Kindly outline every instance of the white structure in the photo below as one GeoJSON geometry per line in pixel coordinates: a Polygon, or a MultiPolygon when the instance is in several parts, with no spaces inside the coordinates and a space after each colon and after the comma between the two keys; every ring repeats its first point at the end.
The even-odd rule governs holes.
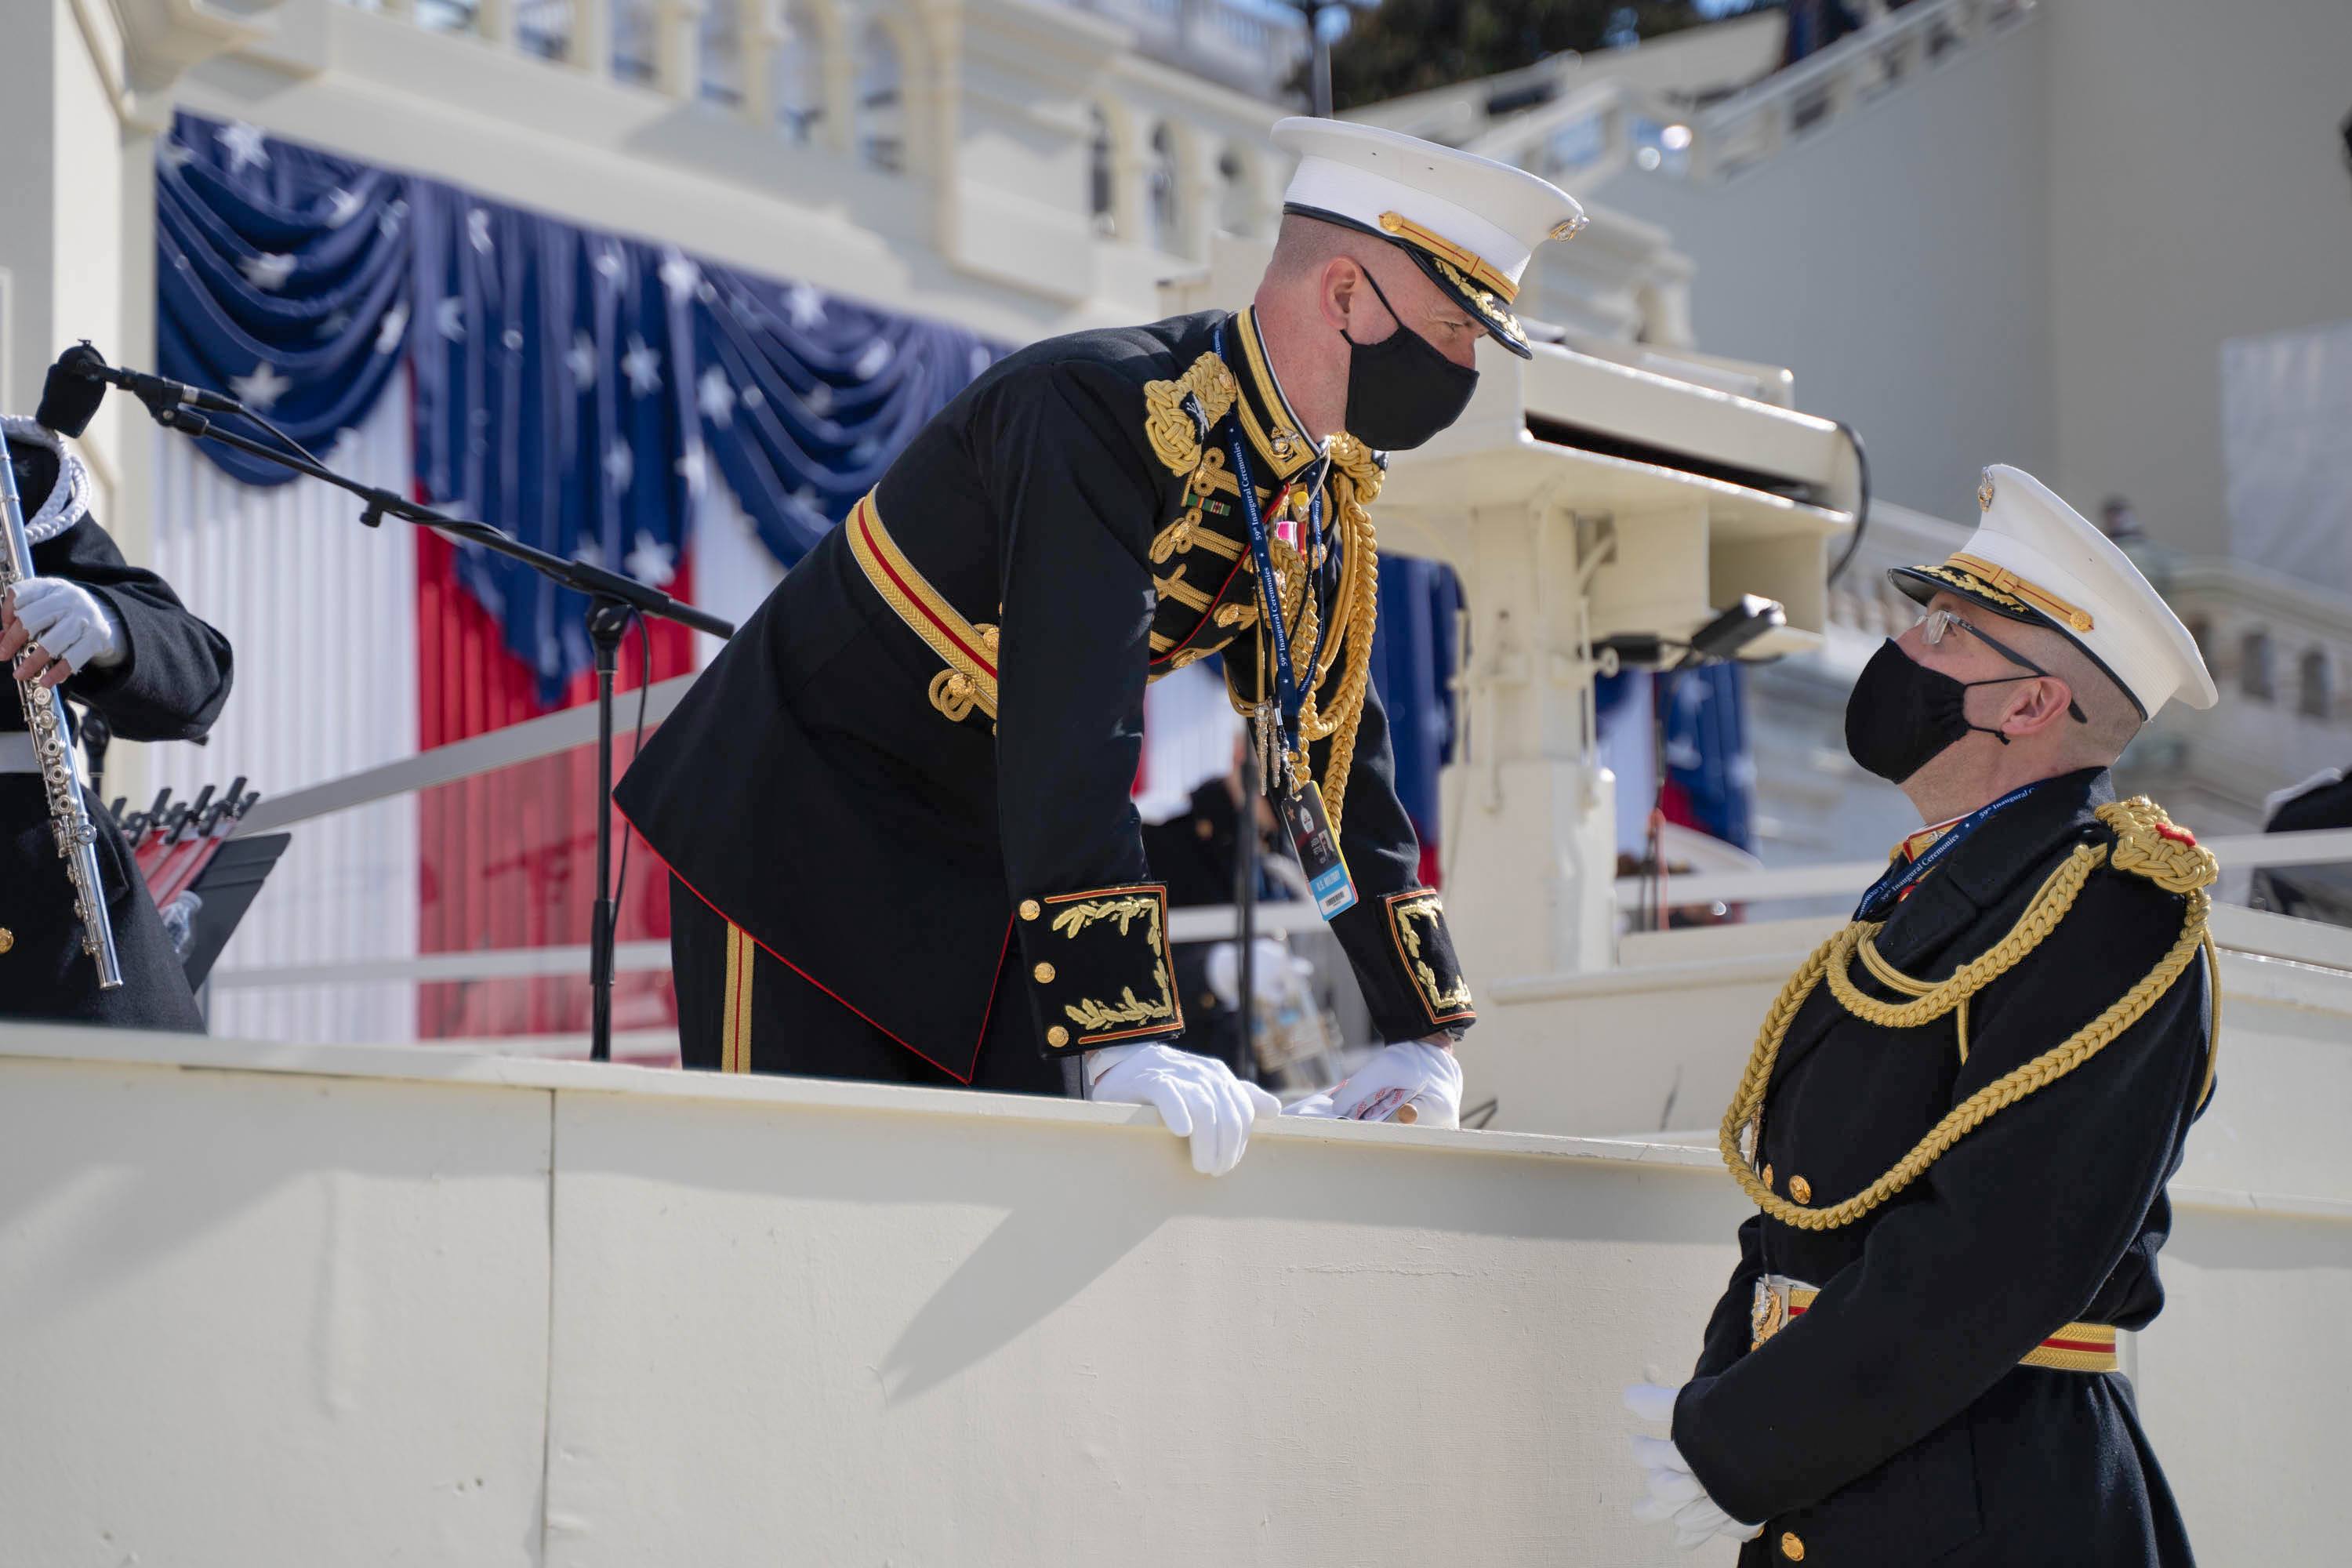
{"type": "Polygon", "coordinates": [[[2221,356],[2227,344],[2261,334],[2316,331],[2352,318],[2341,259],[2352,247],[2352,172],[2345,164],[2343,76],[2321,64],[2352,57],[2352,12],[2334,0],[2260,0],[2220,8],[2190,0],[1917,0],[1851,37],[1789,70],[1766,75],[1780,55],[1777,25],[1754,18],[1583,61],[1528,84],[1526,72],[1453,89],[1417,118],[1466,146],[1518,162],[1668,232],[1697,268],[1695,332],[1710,350],[1790,366],[1816,405],[1865,422],[1883,495],[1940,514],[1971,491],[1978,465],[1999,459],[2033,469],[2090,516],[2106,493],[2126,494],[2158,539],[2193,555],[2228,549],[2221,356]]]}
{"type": "MultiPolygon", "coordinates": [[[[1447,783],[1448,868],[1487,1019],[1465,1049],[1473,1100],[1491,1095],[1510,1134],[1291,1123],[1263,1130],[1239,1173],[1218,1184],[1191,1175],[1149,1112],[871,1087],[723,1079],[413,1047],[330,1046],[379,1026],[367,989],[457,975],[578,973],[582,948],[538,948],[420,962],[363,880],[282,913],[278,947],[244,959],[248,991],[307,985],[295,1041],[0,1033],[0,1562],[562,1564],[677,1562],[1549,1563],[1693,1562],[1631,1513],[1619,1389],[1693,1355],[1743,1210],[1703,1135],[1726,1099],[1765,996],[1819,930],[1816,922],[1616,938],[1606,864],[1611,781],[1592,752],[1592,643],[1613,630],[1686,636],[1731,595],[1768,593],[1790,614],[1771,678],[1826,714],[1836,663],[1890,626],[1873,573],[1888,560],[1934,559],[1945,525],[1882,500],[1850,578],[1827,591],[1828,551],[1849,536],[1860,478],[1843,436],[1793,396],[1803,363],[1809,405],[1855,395],[1796,354],[1714,359],[1692,351],[1688,264],[1667,228],[1597,207],[1594,227],[1529,282],[1533,313],[1574,330],[1528,366],[1492,353],[1470,417],[1400,464],[1381,503],[1384,540],[1462,566],[1472,595],[1471,746],[1447,783]]],[[[9,224],[0,226],[0,404],[27,404],[62,342],[85,334],[137,362],[152,341],[153,135],[178,105],[1013,340],[1171,307],[1235,301],[1285,172],[1264,161],[1265,97],[1297,47],[1272,14],[1181,0],[1087,13],[1017,0],[26,0],[0,55],[0,121],[15,152],[9,224]],[[1237,68],[1218,29],[1266,27],[1262,72],[1237,68]]],[[[2224,910],[2224,1089],[2175,1186],[2168,1310],[2126,1363],[2193,1532],[2212,1562],[2324,1562],[2341,1545],[2335,1407],[2351,1374],[2352,1182],[2332,1112],[2352,1089],[2352,952],[2340,933],[2224,910]]],[[[396,636],[402,579],[378,551],[362,577],[292,491],[264,501],[208,495],[116,407],[87,442],[103,515],[133,553],[161,560],[250,648],[323,617],[396,636]]],[[[382,716],[383,643],[309,659],[246,658],[238,730],[222,738],[281,761],[265,819],[400,868],[397,809],[420,787],[580,744],[577,711],[406,756],[403,735],[316,731],[322,700],[382,716]]],[[[2048,436],[2043,405],[2000,403],[1993,371],[1932,352],[1986,331],[1960,307],[2044,265],[1881,280],[1934,289],[1898,333],[1847,356],[1883,367],[1884,459],[1939,511],[1937,400],[2048,436]]],[[[1773,57],[1769,18],[1528,78],[1606,109],[1612,198],[1649,180],[1642,98],[1726,79],[1773,57]]],[[[2176,588],[2237,689],[2303,660],[2338,673],[2352,636],[2307,590],[2188,563],[2176,588]]],[[[1992,26],[2014,9],[1919,0],[1916,18],[1987,22],[1874,103],[1832,92],[1820,132],[1691,191],[1731,198],[1978,68],[2044,86],[2043,21],[1992,26]]],[[[1766,767],[1765,812],[1791,826],[1888,795],[1790,746],[1766,767]]],[[[2225,701],[2181,746],[2179,769],[2219,801],[2259,708],[2225,701]]],[[[396,416],[360,434],[358,464],[404,472],[396,416]]],[[[661,943],[630,944],[621,966],[667,962],[661,943]]],[[[1205,933],[1213,911],[1187,911],[1179,939],[1205,933]]]]}
{"type": "MultiPolygon", "coordinates": [[[[441,1053],[19,1030],[0,1041],[0,1551],[12,1563],[314,1568],[322,1562],[638,1567],[650,1563],[1482,1564],[1729,1563],[1729,1542],[1693,1556],[1636,1520],[1620,1389],[1686,1366],[1733,1258],[1735,1192],[1709,1151],[1528,1135],[1290,1122],[1261,1132],[1234,1175],[1199,1179],[1166,1133],[1130,1108],[524,1062],[441,1053]]],[[[2125,1336],[2126,1366],[2201,1555],[2219,1563],[2329,1561],[2340,1538],[2336,1412],[2352,1363],[2332,1328],[2352,1311],[2352,1191],[2332,1127],[2307,1142],[2253,1135],[2307,1124],[2351,1079],[2344,1031],[2306,1030],[2281,1052],[2310,1107],[2302,1122],[2233,1123],[2247,1138],[2191,1140],[2191,1165],[2175,1184],[2166,1312],[2147,1334],[2125,1336]]],[[[2252,1116],[2252,1067],[2231,1068],[2238,1115],[2252,1116]]]]}

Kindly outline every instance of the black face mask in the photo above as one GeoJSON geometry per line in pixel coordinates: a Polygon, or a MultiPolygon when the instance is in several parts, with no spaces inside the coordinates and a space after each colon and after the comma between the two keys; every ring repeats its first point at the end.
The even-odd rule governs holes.
{"type": "Polygon", "coordinates": [[[1965,683],[1916,662],[1889,638],[1868,662],[1851,695],[1845,717],[1846,743],[1853,758],[1869,772],[1899,785],[1971,731],[1991,734],[2004,745],[2011,743],[2005,732],[1969,723],[1965,711],[1965,692],[1971,688],[2037,679],[2031,673],[1965,683]]]}
{"type": "Polygon", "coordinates": [[[1470,399],[1479,378],[1476,370],[1455,364],[1418,332],[1406,326],[1367,270],[1365,279],[1396,323],[1396,331],[1376,343],[1360,343],[1340,332],[1351,348],[1345,416],[1347,431],[1379,450],[1403,450],[1418,447],[1457,420],[1470,399]]]}

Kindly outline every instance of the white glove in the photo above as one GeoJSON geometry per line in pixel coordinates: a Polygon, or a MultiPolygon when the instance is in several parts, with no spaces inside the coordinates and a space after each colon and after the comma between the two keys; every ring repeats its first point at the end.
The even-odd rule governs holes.
{"type": "MultiPolygon", "coordinates": [[[[1646,1494],[1633,1509],[1636,1518],[1654,1522],[1673,1522],[1678,1545],[1689,1550],[1720,1534],[1743,1542],[1762,1533],[1762,1523],[1749,1524],[1734,1520],[1709,1497],[1671,1439],[1636,1436],[1632,1438],[1635,1460],[1645,1472],[1646,1494]]],[[[1626,1407],[1643,1420],[1671,1425],[1677,1388],[1644,1383],[1627,1387],[1622,1397],[1626,1407]]]]}
{"type": "Polygon", "coordinates": [[[1281,1103],[1265,1089],[1240,1081],[1225,1063],[1160,1044],[1109,1047],[1088,1053],[1087,1066],[1091,1100],[1153,1106],[1174,1134],[1190,1138],[1194,1170],[1205,1175],[1222,1175],[1235,1167],[1245,1150],[1250,1127],[1256,1119],[1278,1116],[1281,1103]]]}
{"type": "Polygon", "coordinates": [[[1460,1065],[1451,1051],[1424,1040],[1389,1045],[1342,1083],[1288,1107],[1286,1114],[1347,1120],[1387,1120],[1408,1102],[1414,1105],[1420,1125],[1458,1128],[1463,1079],[1460,1065]]]}
{"type": "Polygon", "coordinates": [[[48,675],[46,683],[51,686],[89,668],[119,663],[123,656],[123,638],[118,624],[96,595],[82,585],[62,578],[36,577],[21,580],[10,594],[6,615],[0,620],[8,629],[0,635],[0,657],[13,658],[27,640],[35,646],[17,672],[18,679],[31,679],[56,666],[62,668],[48,675]]]}

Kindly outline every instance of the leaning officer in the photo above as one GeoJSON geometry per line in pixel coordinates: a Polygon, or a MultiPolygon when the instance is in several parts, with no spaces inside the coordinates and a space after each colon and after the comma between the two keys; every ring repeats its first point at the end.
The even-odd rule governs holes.
{"type": "MultiPolygon", "coordinates": [[[[43,682],[105,718],[116,737],[147,741],[194,739],[205,732],[227,696],[232,678],[231,647],[220,633],[187,611],[161,576],[131,564],[89,510],[89,477],[55,434],[30,419],[1,416],[36,572],[0,599],[0,660],[16,660],[16,679],[43,682]]],[[[91,801],[98,862],[122,975],[120,987],[100,988],[94,962],[85,953],[71,882],[55,845],[44,782],[27,733],[22,703],[13,694],[0,697],[0,1016],[195,1031],[204,1026],[181,963],[119,829],[91,801]]]]}
{"type": "Polygon", "coordinates": [[[1927,616],[1866,666],[1847,708],[1847,743],[1860,764],[1900,785],[1929,826],[1900,844],[1850,924],[1805,962],[1770,1008],[1721,1133],[1727,1165],[1760,1212],[1740,1228],[1741,1261],[1711,1319],[1694,1375],[1677,1390],[1637,1386],[1628,1403],[1671,1427],[1671,1439],[1636,1439],[1650,1477],[1649,1516],[1672,1518],[1686,1541],[1718,1532],[1744,1539],[1742,1564],[2188,1565],[2186,1532],[2116,1363],[2116,1331],[2146,1328],[2163,1304],[2156,1258],[2170,1226],[2165,1187],[2213,1084],[2212,952],[2205,931],[2214,858],[2147,799],[2117,801],[2107,767],[2168,700],[2210,708],[2217,693],[2190,636],[2119,549],[2029,474],[1997,466],[1984,472],[1979,529],[1949,560],[1893,574],[1927,616]]]}
{"type": "Polygon", "coordinates": [[[1204,1172],[1229,1169],[1272,1099],[1209,1058],[1175,1048],[1186,1025],[1166,942],[1166,906],[1131,803],[1146,682],[1216,652],[1282,795],[1318,795],[1352,877],[1354,902],[1332,920],[1386,1045],[1333,1103],[1339,1115],[1410,1098],[1459,1103],[1452,1042],[1475,1016],[1436,893],[1418,885],[1415,836],[1396,798],[1385,717],[1370,682],[1381,449],[1416,447],[1455,420],[1471,396],[1479,340],[1529,353],[1508,304],[1535,245],[1581,223],[1573,200],[1524,171],[1370,127],[1290,119],[1274,140],[1300,159],[1272,263],[1251,307],[1044,341],[992,366],[917,435],[871,493],[784,581],[666,721],[615,792],[622,809],[673,871],[673,958],[686,1066],[1066,1093],[1157,1106],[1204,1172]]]}

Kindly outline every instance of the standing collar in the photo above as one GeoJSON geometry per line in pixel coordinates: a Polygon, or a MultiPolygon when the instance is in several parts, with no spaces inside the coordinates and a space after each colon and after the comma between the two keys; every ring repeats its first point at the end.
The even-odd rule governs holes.
{"type": "Polygon", "coordinates": [[[2105,768],[2090,768],[2050,778],[2023,798],[1986,820],[1899,905],[1874,942],[1881,957],[1901,969],[1914,963],[2008,896],[2027,878],[2047,875],[2058,849],[2100,830],[2095,810],[2116,798],[2112,779],[2105,768]]]}
{"type": "Polygon", "coordinates": [[[1322,456],[1320,446],[1308,438],[1276,379],[1252,307],[1246,307],[1232,318],[1228,331],[1227,352],[1240,393],[1235,409],[1255,456],[1267,466],[1270,479],[1276,482],[1295,478],[1322,456]]]}

